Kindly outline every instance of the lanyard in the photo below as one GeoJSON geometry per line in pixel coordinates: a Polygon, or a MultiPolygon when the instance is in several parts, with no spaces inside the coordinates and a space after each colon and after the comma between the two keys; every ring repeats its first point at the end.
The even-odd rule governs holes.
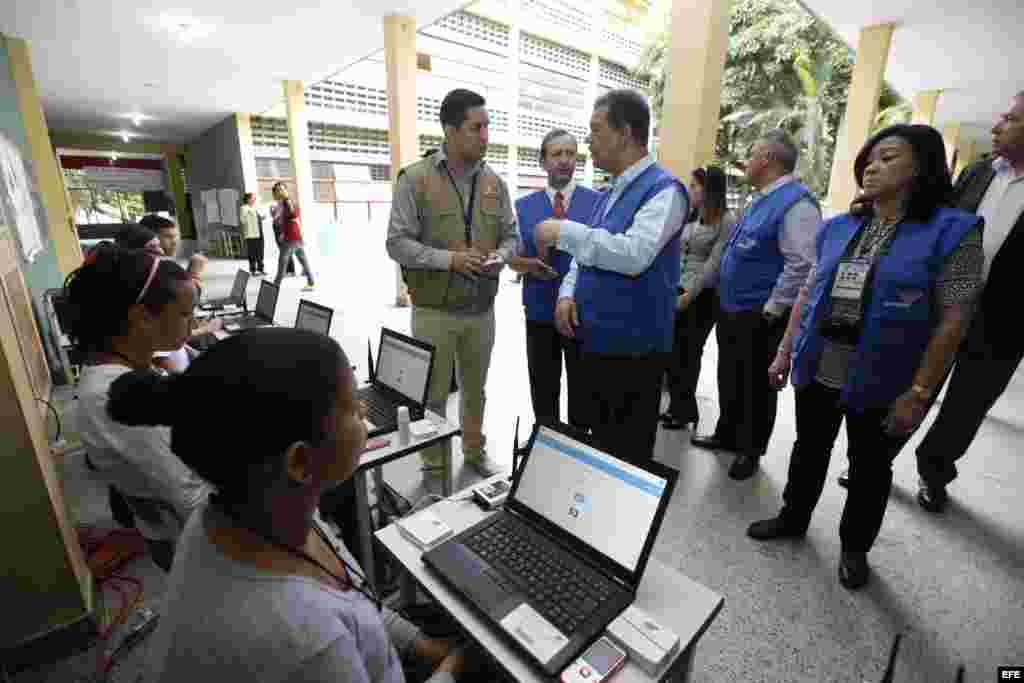
{"type": "Polygon", "coordinates": [[[470,180],[470,193],[468,207],[464,202],[463,197],[446,161],[445,164],[445,170],[451,184],[457,195],[463,214],[465,230],[465,240],[468,247],[472,242],[472,213],[475,201],[475,196],[477,183],[478,171],[473,174],[470,180]]]}

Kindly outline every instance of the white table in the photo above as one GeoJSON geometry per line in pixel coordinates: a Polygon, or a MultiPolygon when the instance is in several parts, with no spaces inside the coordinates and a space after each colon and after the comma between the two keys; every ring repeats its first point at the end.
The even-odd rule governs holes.
{"type": "MultiPolygon", "coordinates": [[[[653,678],[631,661],[614,677],[614,683],[647,683],[651,681],[689,681],[695,649],[698,641],[719,612],[724,602],[722,596],[651,557],[648,563],[634,604],[679,635],[680,644],[672,658],[653,678]]],[[[404,538],[393,524],[377,532],[376,536],[422,589],[448,611],[464,631],[468,634],[516,681],[540,682],[550,680],[519,651],[512,646],[506,636],[483,619],[470,604],[453,593],[444,582],[422,563],[422,550],[404,538]]],[[[457,534],[489,515],[473,502],[467,489],[431,507],[457,534]]],[[[490,480],[500,479],[503,475],[498,475],[490,480]]]]}
{"type": "Polygon", "coordinates": [[[353,476],[356,501],[356,512],[362,564],[365,575],[372,581],[376,578],[372,542],[372,525],[367,486],[367,473],[372,471],[379,500],[384,485],[381,467],[385,464],[415,453],[435,444],[442,444],[444,448],[442,483],[442,494],[449,497],[452,488],[451,439],[462,432],[460,428],[439,415],[427,409],[424,419],[433,422],[437,427],[436,432],[419,439],[412,436],[407,444],[400,443],[397,431],[385,434],[375,438],[388,438],[391,442],[387,446],[363,453],[353,476]]]}

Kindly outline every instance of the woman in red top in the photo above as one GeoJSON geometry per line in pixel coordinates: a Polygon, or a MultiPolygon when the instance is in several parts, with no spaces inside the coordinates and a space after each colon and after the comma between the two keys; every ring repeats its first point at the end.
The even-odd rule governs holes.
{"type": "Polygon", "coordinates": [[[279,222],[279,230],[282,241],[280,247],[279,262],[274,284],[279,286],[285,275],[286,269],[292,255],[297,257],[305,272],[308,284],[302,291],[312,291],[314,287],[314,279],[303,244],[300,223],[300,210],[288,196],[288,192],[283,183],[279,182],[272,187],[273,196],[279,203],[279,210],[274,220],[279,222]]]}

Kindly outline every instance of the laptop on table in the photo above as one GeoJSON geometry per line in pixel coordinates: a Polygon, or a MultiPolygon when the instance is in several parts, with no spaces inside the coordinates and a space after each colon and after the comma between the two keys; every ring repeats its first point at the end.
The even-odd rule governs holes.
{"type": "Polygon", "coordinates": [[[397,410],[399,406],[408,406],[411,421],[423,419],[428,394],[435,353],[433,345],[396,332],[386,328],[382,328],[376,365],[370,362],[370,385],[356,391],[358,399],[366,402],[368,410],[367,421],[368,435],[372,437],[397,430],[397,410]]]}
{"type": "Polygon", "coordinates": [[[525,459],[503,509],[424,554],[422,561],[478,610],[550,676],[556,676],[633,601],[679,473],[652,461],[637,467],[601,451],[592,440],[560,426],[535,426],[525,459]]]}
{"type": "Polygon", "coordinates": [[[246,291],[250,277],[250,273],[240,268],[236,273],[231,291],[229,296],[225,298],[209,300],[200,304],[200,310],[210,311],[222,309],[228,306],[237,306],[243,309],[247,307],[246,296],[246,291]]]}
{"type": "Polygon", "coordinates": [[[333,316],[333,309],[304,299],[300,299],[295,324],[295,329],[311,330],[328,336],[333,316]]]}
{"type": "Polygon", "coordinates": [[[257,301],[254,311],[234,317],[224,324],[224,331],[232,333],[259,327],[273,326],[279,292],[279,288],[273,284],[266,281],[261,281],[257,301]]]}

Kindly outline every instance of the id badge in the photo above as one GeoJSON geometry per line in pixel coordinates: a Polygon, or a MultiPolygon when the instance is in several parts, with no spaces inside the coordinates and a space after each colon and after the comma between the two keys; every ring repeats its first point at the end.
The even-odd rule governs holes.
{"type": "Polygon", "coordinates": [[[839,264],[832,291],[832,300],[859,304],[862,300],[865,288],[867,284],[872,264],[870,260],[864,259],[844,259],[839,264]]]}

